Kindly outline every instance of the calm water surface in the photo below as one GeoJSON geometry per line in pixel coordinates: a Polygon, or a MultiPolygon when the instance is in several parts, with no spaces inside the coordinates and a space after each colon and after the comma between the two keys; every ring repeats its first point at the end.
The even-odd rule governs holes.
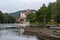
{"type": "Polygon", "coordinates": [[[0,30],[0,40],[38,40],[36,37],[36,36],[25,35],[21,34],[20,33],[17,29],[11,29],[7,30],[0,30]]]}

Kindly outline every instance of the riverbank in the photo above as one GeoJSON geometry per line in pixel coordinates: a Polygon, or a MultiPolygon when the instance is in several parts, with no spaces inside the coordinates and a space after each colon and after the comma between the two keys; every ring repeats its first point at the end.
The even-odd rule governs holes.
{"type": "Polygon", "coordinates": [[[60,31],[60,29],[56,29],[44,28],[26,28],[24,33],[30,35],[36,35],[37,37],[38,38],[44,40],[48,40],[46,39],[52,40],[56,40],[54,39],[59,40],[60,40],[60,36],[58,36],[54,34],[56,31],[60,31]]]}

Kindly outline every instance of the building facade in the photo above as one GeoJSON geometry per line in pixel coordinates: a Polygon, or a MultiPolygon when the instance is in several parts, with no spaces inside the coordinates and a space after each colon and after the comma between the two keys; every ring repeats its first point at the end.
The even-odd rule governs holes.
{"type": "Polygon", "coordinates": [[[36,11],[35,10],[31,10],[27,9],[28,10],[21,11],[19,16],[20,17],[16,18],[16,22],[20,22],[24,23],[27,22],[26,19],[27,15],[33,13],[31,12],[35,13],[36,11]]]}

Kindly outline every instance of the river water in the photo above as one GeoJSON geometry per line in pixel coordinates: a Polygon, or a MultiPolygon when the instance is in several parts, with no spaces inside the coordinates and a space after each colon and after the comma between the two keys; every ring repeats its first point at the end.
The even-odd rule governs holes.
{"type": "Polygon", "coordinates": [[[17,29],[10,29],[6,30],[0,30],[0,40],[38,40],[36,37],[36,36],[27,35],[21,34],[20,33],[17,29]]]}

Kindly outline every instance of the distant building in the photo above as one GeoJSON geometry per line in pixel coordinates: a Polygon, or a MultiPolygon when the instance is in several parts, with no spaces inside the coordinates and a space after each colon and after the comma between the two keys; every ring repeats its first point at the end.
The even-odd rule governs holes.
{"type": "Polygon", "coordinates": [[[19,18],[16,18],[16,22],[18,23],[20,21],[19,18]]]}
{"type": "Polygon", "coordinates": [[[23,22],[21,23],[25,22],[24,23],[26,22],[26,18],[28,14],[33,13],[37,12],[35,11],[37,10],[30,10],[29,9],[21,11],[19,16],[20,17],[16,18],[16,22],[23,22]]]}

